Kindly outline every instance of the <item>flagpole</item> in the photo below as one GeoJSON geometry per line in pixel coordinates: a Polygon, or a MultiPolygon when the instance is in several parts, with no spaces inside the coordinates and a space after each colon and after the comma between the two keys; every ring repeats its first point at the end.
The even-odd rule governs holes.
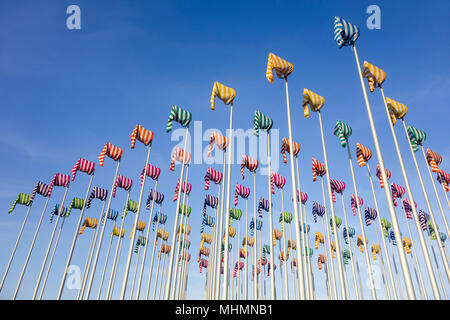
{"type": "MultiPolygon", "coordinates": [[[[247,252],[245,260],[245,286],[244,288],[245,292],[245,300],[248,300],[248,267],[249,261],[248,250],[247,252]]],[[[245,235],[248,242],[248,198],[246,200],[245,214],[246,212],[245,223],[245,235]]],[[[240,259],[239,252],[240,244],[239,246],[240,241],[240,237],[239,236],[238,247],[238,262],[239,260],[238,269],[238,281],[240,278],[239,279],[240,270],[240,259]]],[[[246,246],[249,251],[249,246],[247,242],[246,246]]],[[[254,248],[253,247],[252,250],[252,254],[254,250],[254,248]]],[[[239,219],[239,226],[241,221],[239,219]]],[[[255,222],[255,229],[256,227],[256,220],[255,222]]],[[[238,291],[240,289],[239,285],[238,287],[238,291]]]]}
{"type": "MultiPolygon", "coordinates": [[[[86,276],[86,272],[88,268],[89,258],[90,253],[93,247],[94,245],[95,247],[95,231],[93,231],[93,233],[89,248],[88,255],[86,258],[82,279],[82,284],[78,292],[78,294],[77,299],[80,300],[80,299],[83,295],[82,290],[83,292],[86,276]]],[[[99,228],[95,227],[96,230],[99,228]]],[[[98,222],[97,223],[98,225],[98,222]]],[[[48,275],[48,272],[47,273],[48,275]]]]}
{"type": "Polygon", "coordinates": [[[31,203],[28,207],[26,214],[21,227],[15,244],[8,263],[4,274],[0,285],[0,293],[6,279],[8,272],[15,254],[17,247],[19,243],[26,223],[29,215],[30,210],[31,210],[32,205],[31,203]]]}
{"type": "MultiPolygon", "coordinates": [[[[253,299],[256,300],[258,299],[258,286],[257,265],[257,242],[258,238],[257,233],[257,217],[256,213],[257,209],[256,202],[257,202],[256,197],[256,170],[255,170],[253,175],[254,195],[254,213],[253,217],[254,221],[254,229],[255,241],[253,251],[252,250],[253,256],[253,261],[254,267],[253,271],[254,275],[253,290],[253,299]]],[[[245,261],[248,262],[248,256],[245,261]]]]}
{"type": "MultiPolygon", "coordinates": [[[[89,298],[93,280],[95,273],[98,260],[102,242],[106,224],[107,224],[107,215],[108,215],[112,199],[112,191],[114,188],[115,181],[116,181],[120,165],[121,159],[119,159],[117,164],[115,173],[111,188],[111,191],[109,195],[108,202],[106,209],[104,213],[105,219],[105,223],[103,224],[98,245],[97,248],[91,273],[89,280],[85,299],[88,300],[89,298]]],[[[100,222],[101,224],[101,219],[100,222]]]]}
{"type": "MultiPolygon", "coordinates": [[[[384,237],[382,235],[383,251],[384,253],[386,258],[388,269],[391,285],[395,301],[396,300],[398,300],[397,294],[396,292],[393,274],[386,244],[384,237]]],[[[382,230],[381,219],[381,213],[378,206],[378,202],[375,193],[375,191],[373,183],[371,171],[369,165],[367,161],[367,166],[371,188],[375,205],[377,211],[379,216],[378,217],[378,226],[380,230],[380,233],[383,234],[382,230]]]]}
{"type": "Polygon", "coordinates": [[[50,197],[51,196],[48,196],[43,210],[34,235],[32,242],[30,246],[29,251],[27,256],[18,282],[13,296],[12,300],[16,300],[17,294],[21,284],[30,257],[38,234],[40,229],[41,224],[48,204],[50,197]]]}
{"type": "Polygon", "coordinates": [[[359,265],[357,258],[357,252],[355,243],[352,242],[350,237],[349,236],[350,245],[354,244],[353,245],[353,252],[355,252],[354,258],[355,256],[356,270],[358,275],[358,279],[360,290],[362,300],[365,300],[364,296],[364,292],[362,284],[360,272],[359,265]]]}
{"type": "Polygon", "coordinates": [[[270,134],[267,130],[267,149],[268,155],[267,153],[268,161],[268,181],[269,203],[269,230],[270,234],[269,238],[270,246],[270,258],[272,266],[269,271],[270,275],[271,291],[271,300],[275,300],[275,289],[274,266],[274,247],[272,238],[273,236],[273,230],[272,207],[272,201],[271,178],[271,172],[270,149],[270,134]]]}
{"type": "MultiPolygon", "coordinates": [[[[140,247],[143,245],[139,245],[138,247],[138,251],[136,261],[135,270],[133,278],[132,285],[130,293],[130,297],[129,300],[132,300],[133,296],[134,289],[137,272],[139,259],[140,257],[140,247]]],[[[145,243],[147,243],[147,239],[144,239],[145,243]]],[[[141,237],[143,233],[144,232],[141,232],[141,237]]],[[[149,227],[148,225],[147,227],[149,227]]],[[[139,240],[139,237],[138,238],[139,240]]]]}
{"type": "MultiPolygon", "coordinates": [[[[302,225],[304,230],[300,231],[301,233],[301,239],[302,246],[298,246],[300,253],[303,251],[302,245],[303,247],[306,243],[305,239],[309,236],[308,235],[306,220],[306,211],[304,215],[302,208],[301,193],[301,189],[299,175],[299,171],[298,156],[296,156],[296,176],[297,180],[296,181],[297,185],[295,186],[298,191],[299,195],[298,194],[299,200],[298,202],[300,215],[300,220],[299,224],[302,225]]],[[[301,254],[303,261],[303,267],[306,269],[302,271],[303,274],[305,295],[306,299],[310,300],[312,299],[310,289],[310,274],[306,271],[308,260],[307,262],[306,254],[301,254]]],[[[299,300],[302,296],[301,292],[302,290],[300,285],[298,289],[299,291],[299,300]]],[[[299,268],[299,262],[296,267],[299,268]]],[[[295,218],[294,219],[294,223],[296,223],[295,218]]],[[[307,250],[310,251],[308,246],[307,250]]],[[[294,193],[293,198],[295,194],[297,193],[294,193]]],[[[295,210],[294,213],[295,216],[295,210]]],[[[295,240],[298,241],[298,239],[295,240]]],[[[298,254],[297,257],[298,260],[298,254]]],[[[308,255],[309,256],[309,251],[308,255]]]]}
{"type": "Polygon", "coordinates": [[[390,247],[392,255],[392,257],[395,273],[396,273],[397,287],[399,291],[400,300],[403,300],[402,290],[400,282],[398,273],[396,264],[395,259],[394,251],[392,247],[392,243],[390,240],[390,247]]]}
{"type": "MultiPolygon", "coordinates": [[[[391,300],[389,287],[387,283],[386,274],[386,272],[384,266],[383,254],[381,252],[382,251],[380,247],[380,254],[382,272],[384,283],[385,291],[387,300],[391,300]]],[[[380,246],[378,231],[374,222],[373,227],[374,231],[375,230],[376,237],[378,246],[380,246]]],[[[378,221],[380,221],[380,218],[377,203],[375,200],[376,209],[378,214],[378,221]]]]}
{"type": "MultiPolygon", "coordinates": [[[[376,152],[381,172],[382,180],[386,188],[384,188],[386,198],[392,224],[392,228],[397,239],[401,239],[400,230],[392,200],[392,196],[388,187],[389,185],[379,142],[373,119],[372,113],[363,79],[358,56],[356,46],[352,46],[354,53],[362,90],[363,93],[370,126],[376,152]]],[[[405,254],[401,247],[397,248],[400,259],[400,262],[404,276],[408,297],[411,300],[415,300],[415,295],[410,273],[405,254]]]]}
{"type": "MultiPolygon", "coordinates": [[[[285,272],[284,273],[284,280],[285,284],[284,288],[286,300],[289,300],[289,291],[287,277],[287,271],[288,273],[287,266],[287,261],[286,240],[286,222],[284,221],[284,217],[283,215],[282,225],[283,229],[282,236],[283,240],[283,244],[284,258],[285,258],[284,263],[285,272]]],[[[284,196],[283,189],[281,189],[282,207],[282,212],[284,212],[284,196]]],[[[280,258],[280,271],[281,269],[281,260],[280,258]]],[[[280,251],[281,249],[281,239],[280,241],[280,251]]],[[[282,279],[279,280],[282,281],[282,279]]]]}
{"type": "Polygon", "coordinates": [[[216,268],[216,279],[217,283],[215,289],[215,300],[220,300],[221,275],[221,269],[222,261],[221,256],[223,236],[222,237],[223,231],[223,220],[224,216],[223,212],[224,208],[225,186],[225,180],[224,180],[226,172],[226,149],[223,153],[223,173],[222,184],[220,209],[219,211],[220,225],[217,234],[217,252],[216,252],[218,264],[216,268]]]}
{"type": "MultiPolygon", "coordinates": [[[[231,174],[231,168],[232,140],[233,136],[232,132],[233,114],[233,102],[231,102],[230,107],[230,119],[229,136],[230,134],[228,150],[227,171],[227,188],[225,212],[225,228],[228,235],[229,221],[230,202],[231,174]]],[[[222,294],[222,300],[228,300],[228,265],[229,267],[228,261],[229,255],[228,251],[229,237],[225,237],[224,262],[224,272],[222,294]]]]}
{"type": "MultiPolygon", "coordinates": [[[[218,221],[220,213],[219,211],[220,207],[218,202],[215,211],[215,216],[213,232],[213,248],[210,253],[211,266],[208,264],[210,276],[211,280],[212,280],[209,299],[211,300],[215,300],[215,293],[216,281],[217,281],[216,277],[216,273],[217,265],[221,263],[217,261],[217,256],[218,246],[219,223],[218,221]]],[[[220,197],[221,185],[219,183],[218,190],[218,201],[220,197]]]]}
{"type": "Polygon", "coordinates": [[[434,247],[432,243],[432,240],[428,232],[428,230],[427,228],[428,237],[427,237],[429,241],[432,251],[438,273],[440,280],[443,292],[446,300],[448,300],[447,294],[446,292],[444,283],[442,277],[437,259],[435,252],[434,247]]]}
{"type": "MultiPolygon", "coordinates": [[[[78,237],[78,233],[81,225],[85,209],[84,205],[83,208],[81,212],[72,242],[65,268],[63,274],[63,275],[58,292],[56,300],[60,300],[64,288],[64,284],[66,279],[67,273],[72,257],[76,242],[78,237]]],[[[84,201],[85,205],[88,197],[92,182],[95,173],[94,171],[91,175],[86,193],[85,196],[84,201]]]]}
{"type": "Polygon", "coordinates": [[[53,241],[54,237],[60,217],[61,213],[63,210],[64,203],[66,198],[69,187],[70,186],[66,186],[62,202],[57,213],[57,216],[50,240],[46,251],[38,278],[35,288],[33,293],[32,300],[35,300],[37,294],[44,270],[53,241]]]}
{"type": "MultiPolygon", "coordinates": [[[[156,273],[155,280],[156,278],[153,290],[152,300],[155,300],[156,289],[158,284],[158,278],[159,280],[158,274],[159,276],[159,270],[161,259],[161,250],[159,250],[158,255],[158,263],[156,273]]],[[[160,248],[162,248],[163,240],[161,237],[161,244],[160,248]]],[[[147,299],[148,301],[148,296],[147,299]]],[[[156,244],[155,245],[156,247],[156,244]]]]}
{"type": "MultiPolygon", "coordinates": [[[[312,262],[310,254],[311,246],[310,248],[309,236],[309,232],[307,228],[308,225],[307,222],[306,206],[302,204],[301,199],[300,200],[300,206],[303,206],[303,212],[305,212],[304,216],[304,224],[306,232],[305,237],[306,241],[305,242],[307,247],[308,255],[307,259],[306,260],[306,266],[308,269],[308,280],[309,300],[314,300],[314,294],[315,296],[314,290],[313,279],[312,262]]],[[[301,193],[299,189],[299,191],[301,197],[301,193]]],[[[298,185],[299,185],[300,188],[300,182],[298,185]]]]}
{"type": "MultiPolygon", "coordinates": [[[[151,263],[151,266],[149,272],[149,276],[146,295],[146,300],[148,300],[150,289],[152,273],[153,269],[154,255],[157,243],[157,233],[159,225],[159,221],[161,216],[161,204],[157,215],[157,219],[153,244],[151,263]]],[[[142,279],[143,273],[146,251],[145,249],[143,257],[143,261],[141,265],[140,278],[138,284],[138,289],[137,287],[138,292],[135,300],[139,300],[139,296],[141,284],[140,283],[142,279]]],[[[148,240],[151,221],[152,214],[153,210],[151,210],[148,225],[149,227],[147,231],[147,238],[148,240]]],[[[156,194],[156,189],[155,192],[156,194]]]]}
{"type": "MultiPolygon", "coordinates": [[[[97,298],[97,300],[100,300],[102,289],[104,281],[104,277],[106,272],[107,265],[109,260],[110,250],[112,245],[114,234],[114,229],[116,225],[114,223],[113,231],[111,234],[110,241],[108,247],[105,263],[102,273],[102,275],[99,287],[99,292],[97,298]]],[[[84,295],[84,287],[80,297],[80,300],[84,295]]],[[[122,236],[121,235],[121,231],[119,228],[119,233],[118,237],[122,236]]],[[[88,270],[90,269],[90,263],[89,261],[88,270]]]]}
{"type": "Polygon", "coordinates": [[[188,131],[189,127],[187,125],[185,133],[185,140],[182,158],[181,170],[180,177],[179,182],[180,180],[177,201],[174,224],[172,236],[171,250],[169,259],[167,276],[164,293],[164,300],[169,300],[169,297],[172,278],[172,273],[174,256],[175,246],[176,234],[178,222],[179,211],[179,207],[183,182],[185,163],[185,158],[184,154],[186,151],[187,145],[188,131]]]}

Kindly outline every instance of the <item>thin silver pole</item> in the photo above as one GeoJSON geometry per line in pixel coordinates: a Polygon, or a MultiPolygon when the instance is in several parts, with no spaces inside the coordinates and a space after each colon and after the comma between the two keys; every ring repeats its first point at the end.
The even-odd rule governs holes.
{"type": "MultiPolygon", "coordinates": [[[[155,251],[157,243],[157,232],[158,230],[161,211],[161,204],[158,213],[156,225],[155,230],[152,253],[151,264],[149,272],[149,277],[147,286],[146,299],[147,301],[149,297],[149,296],[151,281],[153,268],[154,256],[155,251]]],[[[141,265],[141,274],[140,279],[138,283],[138,293],[136,297],[136,301],[137,300],[139,299],[140,287],[140,282],[142,278],[144,266],[145,257],[146,249],[144,252],[143,261],[141,265]]],[[[149,220],[149,225],[148,223],[149,228],[147,231],[147,238],[148,240],[151,220],[151,217],[149,220]]],[[[152,212],[151,210],[150,217],[152,216],[152,212]]]]}
{"type": "MultiPolygon", "coordinates": [[[[253,187],[254,199],[254,210],[253,214],[254,226],[254,231],[255,239],[253,251],[252,250],[253,256],[253,262],[254,266],[253,271],[254,276],[253,279],[253,299],[256,300],[258,299],[258,286],[257,265],[257,242],[258,238],[257,231],[257,218],[256,211],[257,213],[256,186],[256,169],[253,175],[253,181],[254,189],[253,187]]],[[[248,256],[246,259],[246,264],[248,261],[248,256]]]]}
{"type": "MultiPolygon", "coordinates": [[[[86,260],[82,278],[82,284],[78,292],[78,296],[77,299],[80,300],[80,299],[83,295],[82,292],[84,288],[84,286],[83,286],[87,276],[86,273],[88,267],[90,251],[91,252],[94,245],[95,247],[95,231],[93,231],[93,232],[89,248],[88,255],[86,258],[86,260]]],[[[96,227],[95,229],[97,230],[98,228],[96,227]]]]}
{"type": "MultiPolygon", "coordinates": [[[[101,279],[99,287],[99,292],[97,298],[97,300],[100,300],[102,288],[103,287],[104,277],[106,273],[106,270],[109,259],[110,251],[111,248],[114,235],[114,234],[115,233],[111,232],[110,242],[109,243],[106,257],[101,279]]],[[[82,295],[81,298],[84,294],[84,291],[83,289],[82,295]]],[[[119,231],[119,238],[120,236],[120,229],[119,231]]],[[[89,269],[90,267],[90,262],[89,264],[89,269]]],[[[114,227],[116,226],[114,223],[114,227]]],[[[114,231],[114,228],[113,229],[114,231]]],[[[93,254],[93,251],[92,252],[93,254]]]]}
{"type": "MultiPolygon", "coordinates": [[[[298,201],[300,216],[300,220],[299,225],[303,224],[302,230],[298,229],[301,233],[301,241],[302,245],[298,246],[296,251],[299,250],[302,257],[303,267],[306,269],[302,271],[304,278],[305,297],[307,300],[311,300],[310,277],[310,273],[306,270],[310,267],[307,266],[309,258],[307,260],[306,254],[301,254],[304,246],[305,246],[306,238],[308,237],[306,219],[306,212],[302,211],[301,192],[301,188],[299,176],[299,167],[298,156],[295,157],[296,163],[296,188],[299,194],[299,201],[298,201]]],[[[299,299],[301,299],[301,288],[299,284],[298,288],[299,292],[299,299]]],[[[309,257],[309,247],[307,248],[308,252],[309,257]]],[[[296,267],[299,268],[299,262],[296,267]]],[[[295,192],[292,196],[295,197],[295,192]]],[[[295,225],[295,219],[294,222],[295,225]]],[[[297,257],[298,260],[298,254],[297,257]]]]}
{"type": "Polygon", "coordinates": [[[220,273],[222,263],[221,254],[223,242],[223,230],[224,208],[225,186],[225,180],[224,180],[226,173],[226,149],[223,153],[223,177],[222,182],[221,199],[220,210],[219,211],[220,223],[217,235],[217,250],[216,254],[218,263],[216,269],[216,277],[217,281],[215,289],[215,300],[219,300],[220,298],[221,275],[221,271],[220,273]]]}
{"type": "Polygon", "coordinates": [[[270,262],[272,266],[269,271],[270,275],[271,293],[271,300],[275,300],[275,286],[274,263],[274,247],[272,239],[273,234],[272,199],[271,185],[270,181],[271,177],[270,145],[270,134],[271,133],[267,132],[267,149],[268,155],[267,153],[268,159],[268,181],[269,203],[269,228],[270,236],[269,234],[270,250],[270,262]]]}
{"type": "MultiPolygon", "coordinates": [[[[130,292],[130,296],[129,300],[132,300],[133,296],[134,289],[137,272],[139,259],[140,257],[140,249],[141,245],[139,246],[138,247],[138,253],[137,253],[135,269],[133,278],[132,285],[130,292]]],[[[147,239],[144,239],[145,243],[144,247],[147,243],[147,239]]],[[[141,236],[142,234],[144,232],[141,232],[141,236]]]]}

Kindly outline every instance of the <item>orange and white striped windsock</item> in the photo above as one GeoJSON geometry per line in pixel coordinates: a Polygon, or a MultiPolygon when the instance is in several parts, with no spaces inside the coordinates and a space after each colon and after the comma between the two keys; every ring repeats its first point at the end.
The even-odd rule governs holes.
{"type": "MultiPolygon", "coordinates": [[[[289,139],[285,137],[283,137],[282,142],[281,152],[283,156],[283,162],[286,163],[287,163],[286,151],[288,153],[290,153],[289,143],[289,139]]],[[[292,141],[294,151],[293,154],[296,158],[300,150],[300,144],[296,142],[292,141]]]]}
{"type": "Polygon", "coordinates": [[[241,167],[241,173],[243,180],[244,178],[244,169],[246,168],[251,172],[255,172],[257,169],[259,165],[259,164],[258,160],[253,158],[249,156],[244,154],[242,158],[241,167]]]}
{"type": "Polygon", "coordinates": [[[318,256],[318,269],[321,270],[322,270],[322,264],[325,264],[326,262],[326,257],[324,255],[320,254],[318,256]]]}
{"type": "Polygon", "coordinates": [[[233,103],[234,100],[236,95],[236,91],[232,88],[224,85],[216,81],[214,83],[212,92],[210,100],[212,110],[215,110],[215,98],[216,96],[223,101],[225,105],[229,105],[233,103]]]}
{"type": "Polygon", "coordinates": [[[293,64],[279,57],[272,53],[269,53],[266,72],[266,77],[270,83],[273,83],[273,71],[274,69],[276,73],[278,78],[283,79],[287,78],[287,76],[291,74],[293,70],[293,64]]]}
{"type": "Polygon", "coordinates": [[[79,233],[79,235],[83,234],[84,230],[88,227],[89,228],[95,229],[97,227],[98,221],[97,219],[90,217],[86,217],[81,227],[80,228],[78,235],[79,233]]]}
{"type": "Polygon", "coordinates": [[[145,128],[139,124],[138,123],[130,135],[131,143],[131,149],[134,149],[136,141],[137,140],[141,142],[146,146],[148,146],[152,141],[154,136],[153,132],[145,128]]]}
{"type": "Polygon", "coordinates": [[[208,149],[208,156],[209,158],[213,148],[214,143],[215,144],[216,144],[220,150],[225,151],[229,144],[229,138],[226,137],[222,135],[217,132],[213,131],[211,134],[208,149]]]}
{"type": "Polygon", "coordinates": [[[114,145],[109,142],[108,141],[105,145],[98,158],[99,160],[99,166],[103,166],[105,157],[105,155],[112,159],[116,161],[120,160],[123,153],[123,149],[114,145]]]}
{"type": "Polygon", "coordinates": [[[313,181],[316,181],[317,179],[317,175],[319,175],[321,177],[326,174],[326,169],[325,165],[316,159],[314,158],[312,158],[312,167],[313,181]]]}
{"type": "Polygon", "coordinates": [[[176,170],[175,169],[175,162],[178,161],[183,163],[184,164],[188,164],[191,160],[191,153],[185,151],[181,148],[177,146],[178,147],[175,147],[173,151],[169,169],[172,171],[176,170]]]}
{"type": "Polygon", "coordinates": [[[360,167],[365,166],[367,161],[368,162],[371,158],[372,156],[372,151],[366,147],[359,143],[357,143],[356,146],[356,154],[358,163],[360,167]]]}
{"type": "Polygon", "coordinates": [[[435,172],[439,173],[441,170],[439,167],[439,166],[442,162],[442,156],[431,150],[432,149],[427,148],[427,152],[426,150],[427,156],[427,160],[428,164],[431,168],[432,171],[435,172]]]}
{"type": "Polygon", "coordinates": [[[373,65],[366,61],[364,61],[363,68],[363,77],[367,79],[368,81],[370,92],[373,92],[376,87],[381,87],[386,78],[386,73],[381,69],[373,65]]]}
{"type": "Polygon", "coordinates": [[[308,89],[304,88],[303,95],[303,100],[302,105],[304,109],[304,116],[305,118],[309,118],[309,106],[313,112],[321,111],[320,110],[324,105],[325,101],[324,97],[321,96],[313,92],[308,89]]]}
{"type": "Polygon", "coordinates": [[[441,169],[439,173],[437,174],[437,178],[438,182],[442,184],[446,193],[450,191],[450,173],[448,173],[441,169]]]}

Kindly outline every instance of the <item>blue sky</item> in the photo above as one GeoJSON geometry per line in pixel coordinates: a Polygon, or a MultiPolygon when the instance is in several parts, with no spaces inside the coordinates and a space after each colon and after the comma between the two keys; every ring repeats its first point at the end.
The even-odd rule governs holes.
{"type": "MultiPolygon", "coordinates": [[[[444,156],[443,170],[450,171],[446,160],[450,155],[446,131],[449,113],[446,105],[450,93],[448,3],[444,1],[429,3],[421,1],[309,1],[234,2],[166,1],[162,2],[138,1],[23,1],[0,3],[0,93],[2,100],[0,123],[0,147],[3,151],[0,169],[0,208],[4,215],[0,222],[0,269],[3,273],[25,212],[20,206],[9,216],[7,211],[19,192],[30,193],[38,179],[48,183],[56,172],[68,173],[80,156],[95,162],[106,140],[125,149],[120,173],[135,180],[130,197],[136,200],[139,194],[138,178],[145,160],[145,148],[140,144],[134,151],[129,148],[129,135],[137,122],[155,133],[150,163],[163,169],[158,189],[167,195],[162,209],[168,216],[168,226],[172,229],[175,205],[171,200],[179,171],[178,165],[174,174],[168,170],[172,148],[176,143],[165,131],[170,105],[175,104],[192,112],[194,121],[202,121],[203,130],[217,128],[223,131],[228,127],[228,109],[218,100],[214,113],[208,106],[214,80],[236,88],[234,128],[250,129],[256,108],[272,117],[280,139],[287,134],[284,83],[277,79],[271,85],[265,77],[268,52],[272,52],[295,64],[289,82],[294,141],[301,143],[300,174],[302,190],[308,193],[308,221],[311,225],[310,242],[322,225],[313,223],[311,212],[312,201],[323,203],[320,184],[311,181],[311,156],[323,161],[317,114],[305,120],[301,106],[302,90],[306,87],[326,97],[323,118],[331,177],[347,182],[345,201],[350,224],[359,232],[358,219],[350,215],[351,178],[346,155],[332,131],[337,119],[352,125],[351,149],[354,157],[356,141],[374,149],[353,55],[349,48],[339,49],[333,39],[333,17],[338,15],[359,26],[362,32],[357,44],[361,64],[365,59],[383,69],[388,74],[384,86],[386,95],[409,106],[406,123],[427,131],[426,145],[444,156]],[[81,7],[81,30],[67,30],[66,25],[66,7],[75,3],[81,7]],[[366,26],[366,7],[376,3],[381,9],[381,30],[369,30],[366,26]]],[[[204,195],[203,180],[207,164],[191,165],[189,180],[194,188],[191,194],[191,259],[188,298],[203,299],[204,273],[200,276],[196,261],[204,195]]],[[[391,181],[404,184],[378,89],[369,96],[386,166],[392,171],[391,181]]],[[[12,295],[45,200],[38,196],[0,298],[9,299],[12,295]]],[[[31,297],[52,229],[47,212],[18,297],[26,300],[31,297]]],[[[44,297],[50,299],[55,298],[78,216],[75,212],[66,222],[44,297]]],[[[427,210],[403,130],[398,124],[396,131],[416,201],[421,209],[427,210]]],[[[110,189],[115,164],[108,158],[104,167],[97,168],[93,185],[110,189]]],[[[374,207],[366,170],[355,167],[358,190],[367,205],[374,207]]],[[[72,262],[83,267],[92,232],[79,238],[72,262]]],[[[422,156],[418,153],[418,161],[438,223],[443,224],[422,156]]],[[[83,196],[89,178],[80,173],[71,185],[67,199],[83,196]]],[[[283,164],[279,155],[279,173],[289,179],[285,189],[286,209],[292,211],[289,167],[283,164]]],[[[318,298],[326,298],[323,272],[317,273],[317,252],[313,256],[318,298]]],[[[232,166],[231,186],[239,182],[251,186],[251,180],[242,181],[238,164],[232,166]]],[[[388,217],[384,194],[376,184],[381,216],[388,217]]],[[[95,296],[106,253],[105,239],[93,291],[95,296]]],[[[258,174],[259,196],[267,197],[267,177],[258,174]]],[[[126,195],[121,189],[111,206],[122,211],[126,195]]],[[[49,202],[49,209],[61,201],[63,190],[56,188],[49,202]]],[[[274,200],[274,218],[276,228],[281,203],[277,194],[274,200]]],[[[97,217],[101,205],[98,201],[84,215],[97,217]]],[[[403,213],[397,209],[403,235],[407,234],[403,213]]],[[[415,228],[411,223],[413,238],[423,259],[415,228]]],[[[76,298],[75,290],[65,290],[63,298],[76,298]]],[[[367,233],[371,244],[376,236],[371,228],[367,233]]],[[[358,253],[359,266],[365,269],[363,255],[358,253]]],[[[123,262],[119,269],[118,284],[122,281],[123,262]]],[[[428,285],[425,265],[421,262],[421,268],[428,285]]],[[[342,218],[341,206],[336,206],[336,214],[342,218]]],[[[148,220],[148,211],[142,210],[143,220],[148,220]]],[[[265,215],[263,228],[267,231],[268,219],[265,215]]],[[[118,297],[120,285],[116,285],[114,297],[118,297]]],[[[438,191],[446,211],[443,192],[438,191]]],[[[129,232],[132,218],[124,226],[129,232]]],[[[376,155],[370,164],[375,169],[376,155]]],[[[384,298],[383,289],[376,293],[384,298]]],[[[347,270],[351,288],[351,273],[347,270]]]]}

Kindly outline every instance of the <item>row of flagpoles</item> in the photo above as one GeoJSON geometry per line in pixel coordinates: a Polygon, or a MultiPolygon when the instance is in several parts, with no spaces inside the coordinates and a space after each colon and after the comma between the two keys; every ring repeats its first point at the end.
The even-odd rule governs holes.
{"type": "MultiPolygon", "coordinates": [[[[354,53],[378,162],[376,174],[385,193],[390,218],[381,217],[369,163],[373,152],[358,142],[356,152],[359,167],[367,167],[375,209],[367,207],[362,214],[363,200],[358,191],[349,140],[353,129],[341,120],[336,122],[334,133],[347,153],[352,181],[351,207],[358,220],[361,235],[356,236],[355,229],[349,225],[344,203],[345,182],[331,178],[322,120],[325,98],[305,87],[303,94],[304,117],[309,118],[311,110],[318,115],[324,163],[312,158],[313,182],[320,176],[323,205],[313,201],[312,212],[316,223],[318,215],[322,218],[322,232],[316,232],[314,250],[318,251],[318,270],[325,266],[326,290],[329,299],[349,299],[351,295],[346,266],[351,266],[354,297],[364,299],[361,277],[356,251],[356,245],[363,255],[368,274],[371,299],[377,299],[376,289],[370,257],[380,257],[386,299],[402,299],[400,275],[394,256],[393,246],[396,246],[407,299],[416,299],[418,290],[421,298],[440,300],[442,291],[447,299],[445,285],[431,240],[436,240],[448,284],[450,273],[444,243],[449,232],[445,214],[432,174],[436,173],[450,209],[448,197],[450,175],[440,168],[442,157],[430,149],[424,150],[425,132],[405,124],[406,106],[384,95],[383,84],[387,74],[365,60],[362,71],[355,44],[360,32],[356,26],[336,17],[334,22],[335,38],[340,48],[349,45],[354,53]],[[365,85],[364,78],[368,81],[370,91],[380,90],[406,188],[388,181],[391,174],[385,167],[365,85]],[[399,119],[402,123],[428,212],[417,209],[394,127],[399,119]],[[415,155],[420,146],[447,233],[440,233],[415,155]],[[421,271],[409,221],[414,221],[426,268],[421,271]],[[401,199],[409,237],[402,237],[398,216],[395,211],[397,199],[401,199]],[[374,220],[376,239],[370,248],[366,232],[374,220]],[[343,220],[335,214],[336,193],[341,194],[343,220]],[[414,287],[406,254],[410,255],[418,286],[414,287]],[[438,284],[430,256],[431,248],[441,284],[438,284]],[[428,297],[425,284],[428,278],[434,297],[428,297]],[[344,221],[342,239],[339,229],[344,221]],[[389,242],[392,259],[389,254],[386,238],[389,242]],[[323,254],[317,250],[323,244],[323,254]],[[414,262],[410,249],[414,248],[414,262]]],[[[77,299],[90,299],[106,228],[109,219],[114,223],[96,299],[102,299],[102,289],[106,288],[106,299],[112,299],[125,236],[124,223],[128,212],[135,213],[120,290],[120,299],[140,299],[148,247],[152,243],[148,280],[144,292],[146,299],[185,299],[189,276],[191,232],[189,198],[193,186],[188,182],[191,154],[186,150],[192,114],[174,104],[170,111],[166,132],[171,132],[174,121],[185,128],[184,148],[174,147],[169,170],[175,171],[175,162],[182,163],[173,200],[176,206],[172,229],[166,230],[167,215],[162,212],[163,193],[157,191],[161,169],[149,164],[154,133],[138,124],[131,134],[131,149],[139,140],[147,149],[146,161],[140,176],[141,183],[138,201],[129,198],[133,180],[119,173],[123,149],[107,142],[99,157],[99,167],[104,165],[105,155],[117,163],[110,191],[92,186],[95,170],[95,162],[80,158],[72,169],[72,175],[57,173],[48,185],[39,181],[31,194],[20,193],[10,210],[10,214],[18,203],[28,208],[0,285],[2,290],[36,195],[47,198],[35,231],[12,298],[17,298],[54,186],[66,188],[62,199],[51,212],[52,231],[33,294],[33,299],[42,298],[65,220],[74,208],[80,211],[56,299],[61,299],[65,286],[68,271],[79,236],[92,228],[92,236],[82,274],[77,299]],[[90,176],[84,199],[74,197],[68,208],[64,207],[70,183],[74,182],[78,171],[90,176]],[[110,207],[118,188],[125,190],[127,195],[120,225],[116,225],[119,212],[110,207]],[[147,177],[155,181],[149,193],[146,208],[151,211],[147,222],[141,220],[141,209],[147,177]],[[94,198],[103,201],[99,217],[83,217],[94,198]],[[105,279],[109,256],[116,238],[113,260],[107,286],[105,279]],[[130,289],[130,273],[133,252],[136,260],[130,289]],[[156,252],[157,258],[156,274],[152,274],[156,252]],[[152,277],[155,282],[150,295],[152,277]],[[159,206],[154,215],[155,202],[159,206]]],[[[301,146],[293,139],[288,82],[288,77],[293,71],[293,65],[270,52],[266,72],[267,81],[273,83],[273,72],[285,82],[286,110],[288,122],[288,138],[283,138],[281,151],[286,164],[289,158],[293,214],[285,210],[284,189],[286,178],[271,170],[270,134],[274,121],[257,109],[253,118],[253,132],[258,138],[261,130],[267,132],[268,186],[268,199],[257,198],[256,177],[259,161],[247,155],[243,155],[241,167],[242,180],[245,181],[245,169],[253,174],[253,190],[238,182],[234,190],[234,207],[230,207],[232,139],[215,132],[211,134],[208,157],[214,145],[223,152],[223,170],[208,167],[205,177],[205,191],[209,190],[211,181],[217,185],[217,197],[206,193],[201,221],[201,237],[198,259],[200,270],[206,268],[204,295],[206,299],[254,299],[271,298],[311,300],[316,298],[313,264],[306,210],[307,194],[301,191],[298,156],[301,146]],[[273,210],[275,189],[280,191],[281,212],[279,219],[281,231],[274,227],[273,210]],[[275,277],[276,266],[275,248],[278,243],[280,276],[277,284],[275,277]],[[265,275],[266,265],[271,294],[265,294],[265,275]],[[268,212],[268,228],[263,227],[263,211],[268,212]],[[238,209],[239,197],[245,200],[245,211],[238,209]],[[248,201],[253,191],[253,212],[249,212],[248,201]],[[269,237],[269,245],[263,243],[263,234],[269,237]],[[214,210],[213,216],[207,214],[207,206],[214,210]],[[245,219],[245,230],[241,231],[241,219],[245,219]],[[291,252],[290,271],[288,275],[288,260],[291,252]],[[251,274],[251,284],[249,289],[249,269],[251,274]],[[290,296],[290,284],[294,297],[290,296]]],[[[237,91],[215,81],[211,97],[211,110],[215,109],[215,97],[230,106],[229,135],[233,130],[233,105],[237,91]]]]}

